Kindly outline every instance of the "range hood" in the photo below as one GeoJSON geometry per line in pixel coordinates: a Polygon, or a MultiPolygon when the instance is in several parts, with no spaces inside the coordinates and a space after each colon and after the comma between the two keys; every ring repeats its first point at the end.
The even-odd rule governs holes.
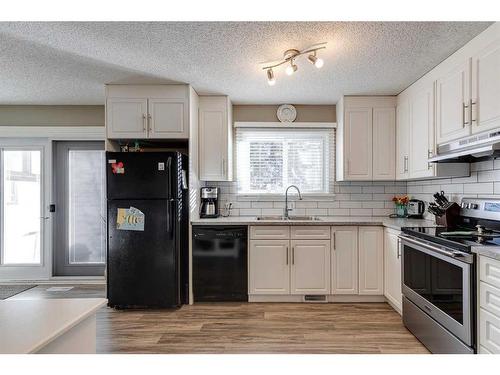
{"type": "Polygon", "coordinates": [[[428,162],[442,163],[459,162],[474,162],[491,158],[500,157],[500,129],[496,129],[490,131],[471,136],[438,146],[437,151],[437,155],[428,159],[428,162]]]}

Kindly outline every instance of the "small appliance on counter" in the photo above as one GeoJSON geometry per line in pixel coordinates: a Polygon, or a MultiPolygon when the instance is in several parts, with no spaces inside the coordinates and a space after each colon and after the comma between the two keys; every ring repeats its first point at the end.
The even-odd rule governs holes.
{"type": "Polygon", "coordinates": [[[410,218],[422,218],[425,211],[425,204],[422,200],[412,199],[408,201],[407,210],[407,217],[410,218]]]}
{"type": "Polygon", "coordinates": [[[201,203],[200,218],[216,218],[219,216],[218,199],[218,187],[201,187],[201,203]]]}

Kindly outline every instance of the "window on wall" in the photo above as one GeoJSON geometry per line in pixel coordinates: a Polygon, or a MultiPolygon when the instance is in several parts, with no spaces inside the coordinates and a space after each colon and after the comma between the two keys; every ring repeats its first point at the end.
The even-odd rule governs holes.
{"type": "Polygon", "coordinates": [[[302,193],[320,194],[329,192],[331,158],[333,157],[333,131],[329,129],[310,129],[236,128],[236,155],[237,161],[236,168],[239,194],[282,194],[289,185],[293,184],[298,186],[302,193]]]}

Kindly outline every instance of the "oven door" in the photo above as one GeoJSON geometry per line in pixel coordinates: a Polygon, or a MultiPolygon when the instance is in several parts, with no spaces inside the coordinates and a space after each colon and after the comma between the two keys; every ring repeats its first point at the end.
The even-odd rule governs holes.
{"type": "Polygon", "coordinates": [[[401,236],[402,254],[402,291],[405,296],[421,309],[467,345],[472,346],[472,288],[471,284],[472,270],[472,264],[454,257],[445,249],[411,238],[401,236]]]}

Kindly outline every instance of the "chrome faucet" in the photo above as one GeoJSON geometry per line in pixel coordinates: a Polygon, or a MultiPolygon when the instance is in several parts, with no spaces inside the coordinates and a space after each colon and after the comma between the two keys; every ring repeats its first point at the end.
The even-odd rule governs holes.
{"type": "Polygon", "coordinates": [[[301,193],[298,187],[294,185],[291,185],[287,187],[285,194],[285,200],[284,217],[287,219],[289,216],[289,211],[293,210],[289,208],[288,205],[288,193],[289,189],[293,187],[294,188],[297,190],[299,196],[299,200],[303,200],[302,199],[301,193]]]}

